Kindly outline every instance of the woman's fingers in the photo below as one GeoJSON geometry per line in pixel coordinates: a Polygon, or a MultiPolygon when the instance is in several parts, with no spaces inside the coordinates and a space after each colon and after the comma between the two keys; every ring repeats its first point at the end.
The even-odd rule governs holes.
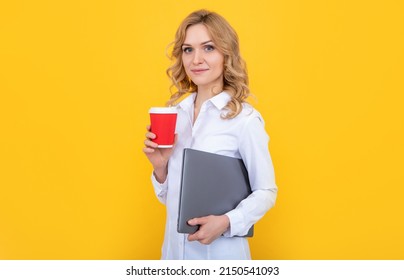
{"type": "Polygon", "coordinates": [[[146,146],[143,150],[145,151],[143,152],[149,153],[154,152],[154,149],[152,148],[157,148],[158,144],[150,140],[157,138],[156,137],[156,135],[154,133],[150,132],[150,125],[147,125],[146,127],[147,131],[145,135],[146,137],[146,139],[144,141],[145,146],[146,146]]]}
{"type": "Polygon", "coordinates": [[[157,148],[158,146],[158,144],[148,139],[145,139],[144,142],[145,146],[148,147],[153,148],[157,148]]]}
{"type": "Polygon", "coordinates": [[[146,138],[151,139],[155,139],[156,137],[156,135],[155,134],[151,132],[148,132],[145,134],[146,138]]]}
{"type": "Polygon", "coordinates": [[[156,150],[148,147],[144,147],[143,150],[143,152],[147,154],[152,153],[156,152],[154,151],[156,150]]]}

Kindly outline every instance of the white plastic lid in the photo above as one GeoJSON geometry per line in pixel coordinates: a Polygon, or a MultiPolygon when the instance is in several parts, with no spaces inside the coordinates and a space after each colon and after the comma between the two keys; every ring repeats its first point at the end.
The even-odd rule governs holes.
{"type": "Polygon", "coordinates": [[[177,112],[177,111],[176,107],[151,107],[149,111],[149,113],[160,114],[162,113],[167,114],[176,114],[177,112]]]}

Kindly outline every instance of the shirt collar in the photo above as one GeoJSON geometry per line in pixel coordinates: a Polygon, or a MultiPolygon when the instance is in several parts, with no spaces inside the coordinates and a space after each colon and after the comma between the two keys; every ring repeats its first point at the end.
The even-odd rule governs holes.
{"type": "MultiPolygon", "coordinates": [[[[228,103],[231,99],[231,97],[227,92],[223,91],[206,101],[214,105],[218,110],[222,110],[228,103]]],[[[191,108],[193,105],[194,101],[196,97],[196,93],[192,93],[191,95],[187,97],[178,104],[178,106],[185,110],[191,108]]]]}
{"type": "Polygon", "coordinates": [[[182,108],[184,110],[190,109],[193,105],[196,95],[196,93],[193,93],[191,94],[180,102],[177,106],[178,107],[182,108]]]}
{"type": "Polygon", "coordinates": [[[226,92],[224,91],[215,96],[208,100],[219,110],[222,110],[228,103],[231,99],[231,96],[226,92]]]}

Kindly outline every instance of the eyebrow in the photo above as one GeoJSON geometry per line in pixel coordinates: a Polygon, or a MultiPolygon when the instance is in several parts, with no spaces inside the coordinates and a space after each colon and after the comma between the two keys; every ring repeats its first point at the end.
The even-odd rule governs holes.
{"type": "MultiPolygon", "coordinates": [[[[210,41],[203,42],[199,45],[204,45],[208,43],[213,43],[213,41],[212,40],[208,40],[210,41]]],[[[191,44],[184,43],[182,46],[191,46],[191,44]]]]}

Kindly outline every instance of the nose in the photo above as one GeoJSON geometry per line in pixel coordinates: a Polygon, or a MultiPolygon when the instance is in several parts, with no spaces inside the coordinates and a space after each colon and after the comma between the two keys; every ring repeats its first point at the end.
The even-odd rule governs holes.
{"type": "Polygon", "coordinates": [[[197,65],[203,63],[203,54],[200,50],[196,49],[198,50],[195,50],[193,60],[193,64],[197,65]]]}

